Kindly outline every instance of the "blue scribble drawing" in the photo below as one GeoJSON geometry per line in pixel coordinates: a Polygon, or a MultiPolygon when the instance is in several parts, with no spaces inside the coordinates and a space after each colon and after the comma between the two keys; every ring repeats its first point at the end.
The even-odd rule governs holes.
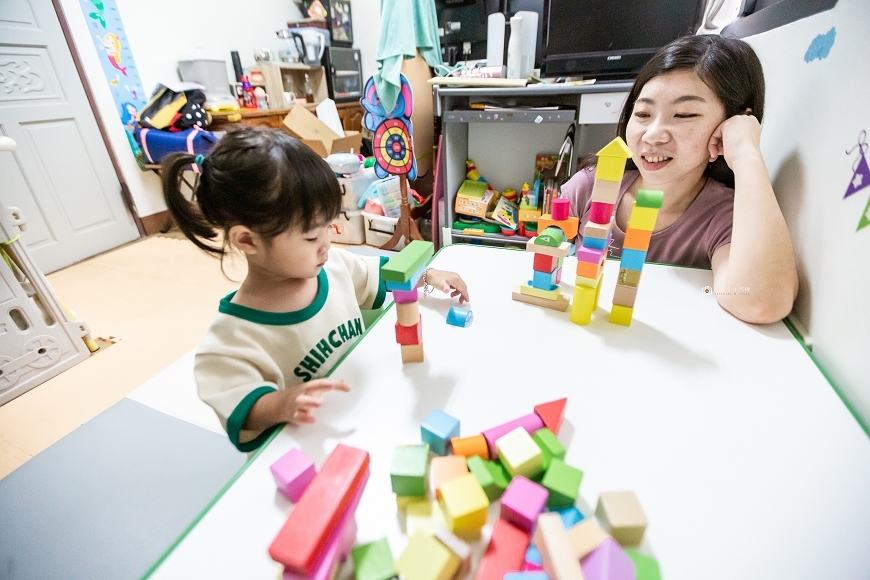
{"type": "Polygon", "coordinates": [[[805,63],[809,63],[816,59],[822,60],[828,56],[835,40],[836,32],[836,28],[832,27],[827,33],[816,36],[811,43],[804,56],[805,63]]]}

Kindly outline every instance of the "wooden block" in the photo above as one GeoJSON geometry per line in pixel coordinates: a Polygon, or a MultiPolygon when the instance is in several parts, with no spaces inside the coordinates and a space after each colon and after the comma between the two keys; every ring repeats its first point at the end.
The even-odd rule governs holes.
{"type": "Polygon", "coordinates": [[[401,304],[405,304],[414,302],[418,302],[418,291],[416,288],[412,290],[407,292],[401,291],[392,291],[394,301],[397,305],[401,304]]]}
{"type": "Polygon", "coordinates": [[[398,325],[405,327],[413,327],[421,318],[419,311],[419,302],[413,301],[414,302],[402,303],[396,303],[397,321],[398,325]]]}
{"type": "Polygon", "coordinates": [[[566,530],[571,530],[575,525],[584,520],[584,515],[580,512],[578,508],[572,505],[568,507],[558,508],[551,510],[559,514],[562,520],[563,526],[566,530]]]}
{"type": "Polygon", "coordinates": [[[443,483],[450,481],[468,473],[468,469],[466,463],[466,457],[461,455],[445,455],[445,456],[433,458],[430,464],[430,486],[435,490],[436,498],[440,499],[441,495],[440,488],[443,483]]]}
{"type": "Polygon", "coordinates": [[[548,272],[554,271],[558,266],[558,262],[559,258],[553,256],[549,256],[545,254],[536,253],[534,256],[533,268],[535,271],[548,272]]]}
{"type": "Polygon", "coordinates": [[[354,580],[389,580],[396,576],[395,562],[388,542],[386,537],[376,541],[354,547],[351,554],[354,566],[354,580]]]}
{"type": "MultiPolygon", "coordinates": [[[[528,284],[524,284],[519,287],[521,294],[525,295],[553,301],[558,300],[561,295],[561,290],[559,286],[553,283],[553,288],[547,290],[532,286],[528,284]]],[[[553,274],[555,277],[555,272],[553,274]]]]}
{"type": "Polygon", "coordinates": [[[413,240],[381,267],[381,276],[383,280],[388,281],[402,283],[407,282],[415,272],[425,265],[434,254],[434,244],[430,242],[418,240],[413,240]]]}
{"type": "MultiPolygon", "coordinates": [[[[565,198],[556,198],[551,201],[551,218],[557,222],[569,219],[570,209],[570,201],[565,198]]],[[[575,236],[567,236],[571,238],[575,236]]]]}
{"type": "Polygon", "coordinates": [[[402,363],[411,363],[424,362],[424,353],[422,343],[417,345],[401,345],[402,363]]]}
{"type": "Polygon", "coordinates": [[[585,325],[589,324],[594,307],[597,288],[592,288],[580,285],[575,285],[570,317],[572,322],[579,325],[585,325]]]}
{"type": "Polygon", "coordinates": [[[532,439],[530,434],[522,427],[518,427],[507,434],[500,437],[496,440],[496,446],[498,453],[499,459],[512,477],[522,475],[530,479],[535,478],[543,472],[543,463],[542,452],[532,439]]]}
{"type": "Polygon", "coordinates": [[[638,189],[635,202],[638,207],[659,209],[662,207],[663,199],[663,191],[654,190],[638,189]]]}
{"type": "Polygon", "coordinates": [[[647,524],[647,519],[634,492],[628,491],[621,492],[604,492],[600,494],[596,514],[597,518],[604,528],[615,539],[623,546],[635,546],[641,543],[647,524]]]}
{"type": "Polygon", "coordinates": [[[583,237],[592,237],[602,239],[607,239],[611,234],[613,224],[613,220],[612,218],[603,223],[596,223],[592,221],[588,221],[584,228],[583,237]]]}
{"type": "Polygon", "coordinates": [[[633,228],[628,228],[624,239],[623,248],[639,250],[646,252],[649,246],[652,233],[650,230],[641,230],[633,228]]]}
{"type": "Polygon", "coordinates": [[[511,295],[513,300],[563,312],[567,310],[570,305],[570,301],[560,293],[558,298],[554,300],[523,294],[521,290],[522,286],[517,286],[511,295]]]}
{"type": "Polygon", "coordinates": [[[573,506],[577,499],[583,475],[583,471],[565,463],[563,459],[553,458],[540,484],[547,489],[549,493],[547,507],[555,509],[573,506]]]}
{"type": "Polygon", "coordinates": [[[486,520],[489,501],[474,474],[469,473],[461,477],[445,483],[441,487],[441,503],[448,529],[459,535],[470,535],[479,534],[481,528],[486,524],[486,520]]]}
{"type": "Polygon", "coordinates": [[[416,290],[424,272],[427,264],[423,264],[417,271],[413,273],[409,279],[405,282],[399,282],[385,281],[386,289],[391,292],[395,292],[399,291],[408,293],[416,290]]]}
{"type": "Polygon", "coordinates": [[[597,278],[587,278],[579,275],[575,277],[575,286],[580,286],[590,288],[599,288],[601,284],[603,277],[603,270],[601,270],[597,278]]]}
{"type": "Polygon", "coordinates": [[[542,452],[542,456],[543,466],[546,471],[549,467],[551,462],[554,458],[564,459],[566,452],[565,448],[550,429],[545,427],[531,436],[542,452]]]}
{"type": "Polygon", "coordinates": [[[600,158],[610,158],[621,159],[623,164],[624,164],[626,160],[632,157],[632,152],[625,142],[621,137],[617,136],[595,154],[600,158]]]}
{"type": "Polygon", "coordinates": [[[548,491],[542,486],[522,476],[517,476],[512,479],[507,489],[501,498],[500,507],[500,517],[528,533],[532,532],[538,517],[544,510],[548,501],[548,491]]]}
{"type": "Polygon", "coordinates": [[[568,529],[568,537],[577,559],[581,560],[601,544],[609,535],[593,521],[587,519],[568,529]]]}
{"type": "Polygon", "coordinates": [[[502,519],[497,519],[493,524],[491,537],[479,564],[474,580],[502,580],[505,573],[520,570],[526,552],[530,542],[529,534],[502,519]]]}
{"type": "Polygon", "coordinates": [[[622,306],[633,309],[638,288],[630,286],[624,286],[617,284],[613,298],[613,304],[622,306]]]}
{"type": "Polygon", "coordinates": [[[460,562],[458,557],[433,536],[419,530],[410,539],[405,549],[396,562],[396,570],[408,580],[452,580],[459,568],[460,562]]]}
{"type": "Polygon", "coordinates": [[[450,445],[453,453],[457,455],[461,455],[469,458],[473,456],[478,456],[484,460],[489,459],[489,452],[486,440],[482,434],[478,434],[467,437],[458,437],[451,439],[450,445]]]}
{"type": "Polygon", "coordinates": [[[579,218],[575,217],[569,217],[563,220],[556,220],[549,214],[543,214],[538,221],[538,231],[542,231],[548,227],[557,227],[563,232],[565,239],[570,240],[577,236],[579,225],[579,218]]]}
{"type": "Polygon", "coordinates": [[[597,238],[589,236],[582,238],[581,247],[597,250],[605,250],[608,246],[610,242],[611,238],[597,238]]]}
{"type": "Polygon", "coordinates": [[[561,580],[583,580],[580,564],[576,557],[561,520],[559,514],[552,512],[547,512],[539,516],[534,536],[536,546],[541,554],[544,569],[548,574],[550,578],[561,580]]]}
{"type": "Polygon", "coordinates": [[[613,304],[608,320],[612,323],[626,326],[630,326],[632,320],[633,308],[622,306],[617,304],[613,304]]]}
{"type": "Polygon", "coordinates": [[[368,452],[338,443],[292,511],[284,525],[269,547],[269,553],[273,560],[283,564],[290,572],[298,574],[311,574],[313,567],[335,527],[368,475],[369,461],[368,452]]]}
{"type": "Polygon", "coordinates": [[[564,414],[564,410],[567,403],[567,398],[563,398],[540,404],[534,407],[534,411],[542,420],[545,426],[554,434],[558,434],[564,414]]]}
{"type": "Polygon", "coordinates": [[[641,270],[633,270],[625,268],[620,268],[617,280],[618,285],[634,287],[638,287],[641,274],[641,270]]]}
{"type": "Polygon", "coordinates": [[[422,441],[428,444],[431,451],[436,454],[443,456],[448,454],[448,444],[450,440],[460,435],[460,421],[440,409],[435,409],[421,422],[421,437],[422,441]]]}
{"type": "Polygon", "coordinates": [[[646,258],[646,251],[642,251],[628,248],[623,248],[620,260],[620,268],[630,269],[631,270],[642,271],[646,258]]]}
{"type": "Polygon", "coordinates": [[[542,245],[556,248],[558,247],[567,240],[564,231],[557,227],[551,226],[543,226],[540,219],[537,225],[537,236],[533,238],[536,245],[542,245]]]}
{"type": "Polygon", "coordinates": [[[448,312],[446,319],[447,324],[463,328],[469,326],[473,320],[473,314],[471,310],[466,308],[462,308],[457,306],[452,306],[448,312]]]}
{"type": "Polygon", "coordinates": [[[594,201],[590,203],[589,221],[601,224],[610,222],[613,218],[614,206],[615,205],[601,202],[594,201]]]}
{"type": "Polygon", "coordinates": [[[632,560],[635,565],[636,573],[636,580],[661,580],[661,573],[657,560],[651,556],[644,555],[630,549],[624,549],[626,555],[632,560]]]}
{"type": "Polygon", "coordinates": [[[411,536],[417,531],[422,531],[430,534],[434,534],[435,530],[446,525],[445,519],[438,500],[418,499],[417,501],[409,503],[405,511],[405,520],[406,524],[405,529],[406,535],[411,536]]]}
{"type": "Polygon", "coordinates": [[[396,495],[397,510],[403,511],[406,510],[407,506],[411,503],[421,500],[421,496],[408,496],[396,495]]]}
{"type": "Polygon", "coordinates": [[[525,222],[537,222],[541,215],[541,211],[535,208],[524,207],[521,205],[519,210],[518,221],[525,222]]]}
{"type": "Polygon", "coordinates": [[[610,181],[609,180],[597,179],[594,182],[591,200],[609,204],[615,204],[618,198],[621,186],[621,176],[620,180],[610,181]]]}
{"type": "Polygon", "coordinates": [[[563,242],[557,247],[535,244],[536,236],[529,240],[526,245],[526,250],[532,252],[543,254],[556,257],[565,257],[571,254],[571,250],[573,245],[569,242],[563,242]]]}
{"type": "Polygon", "coordinates": [[[510,476],[500,462],[484,460],[477,456],[472,456],[467,458],[467,465],[470,472],[474,475],[490,502],[496,501],[500,499],[510,482],[510,476]]]}
{"type": "Polygon", "coordinates": [[[293,448],[269,467],[276,482],[278,490],[293,503],[298,502],[303,493],[315,476],[316,470],[313,461],[298,448],[293,448]]]}
{"type": "Polygon", "coordinates": [[[486,430],[482,433],[486,440],[489,448],[490,458],[494,460],[498,458],[498,451],[496,445],[496,440],[519,427],[524,428],[530,435],[545,426],[540,416],[533,412],[529,414],[486,430]]]}
{"type": "Polygon", "coordinates": [[[527,286],[549,292],[558,289],[555,281],[557,273],[557,269],[548,273],[537,271],[533,271],[533,276],[531,280],[529,280],[527,286]]]}
{"type": "Polygon", "coordinates": [[[593,263],[577,260],[576,275],[583,278],[597,280],[602,271],[602,266],[601,262],[597,263],[593,263]]]}
{"type": "Polygon", "coordinates": [[[543,564],[540,553],[536,547],[532,544],[528,548],[524,557],[523,570],[526,571],[543,571],[543,564]]]}
{"type": "Polygon", "coordinates": [[[604,250],[585,247],[581,247],[577,249],[576,256],[578,262],[583,261],[596,265],[600,264],[605,254],[604,250]]]}
{"type": "Polygon", "coordinates": [[[403,325],[396,321],[395,328],[396,342],[401,345],[422,345],[422,317],[418,315],[417,323],[409,326],[403,325]]]}
{"type": "Polygon", "coordinates": [[[421,445],[400,445],[395,448],[392,457],[390,472],[392,491],[398,495],[418,498],[427,496],[427,479],[429,447],[426,443],[421,445]]]}
{"type": "Polygon", "coordinates": [[[582,571],[586,580],[605,580],[636,579],[636,572],[634,563],[613,538],[606,538],[599,546],[584,558],[581,564],[582,571]]]}
{"type": "Polygon", "coordinates": [[[294,573],[285,567],[281,580],[333,580],[337,575],[337,571],[341,568],[341,564],[348,556],[356,538],[357,527],[354,515],[362,489],[359,491],[348,511],[343,515],[326,544],[320,556],[312,568],[311,574],[303,575],[294,573]]]}
{"type": "Polygon", "coordinates": [[[444,527],[441,527],[434,532],[435,538],[440,542],[460,559],[460,566],[456,573],[455,578],[462,580],[467,576],[470,571],[471,565],[471,546],[444,527]]]}
{"type": "Polygon", "coordinates": [[[599,157],[596,167],[595,176],[595,180],[602,180],[616,182],[621,182],[625,168],[625,160],[619,158],[599,157]]]}
{"type": "Polygon", "coordinates": [[[542,569],[538,570],[527,570],[516,572],[511,572],[507,573],[503,576],[503,580],[549,580],[548,574],[542,569]]]}
{"type": "Polygon", "coordinates": [[[635,204],[630,215],[628,226],[628,228],[653,231],[656,223],[658,213],[659,209],[653,208],[639,207],[635,204]]]}

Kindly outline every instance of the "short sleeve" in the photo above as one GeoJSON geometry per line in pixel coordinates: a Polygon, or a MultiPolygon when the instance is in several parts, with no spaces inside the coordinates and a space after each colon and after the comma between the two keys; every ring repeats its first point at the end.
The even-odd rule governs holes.
{"type": "Polygon", "coordinates": [[[707,253],[711,263],[714,252],[720,247],[731,242],[731,237],[733,225],[733,195],[730,199],[726,198],[719,202],[714,209],[713,214],[703,235],[703,246],[707,253]]]}
{"type": "Polygon", "coordinates": [[[386,297],[386,286],[380,275],[380,266],[388,260],[383,256],[361,256],[342,250],[330,250],[330,259],[340,260],[350,275],[358,305],[362,310],[371,310],[379,308],[383,305],[386,297]]]}

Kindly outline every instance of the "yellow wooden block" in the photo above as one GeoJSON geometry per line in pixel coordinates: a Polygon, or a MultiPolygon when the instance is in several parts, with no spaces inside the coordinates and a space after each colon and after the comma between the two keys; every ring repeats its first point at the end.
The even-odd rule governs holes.
{"type": "Polygon", "coordinates": [[[521,291],[521,287],[517,285],[512,294],[512,298],[513,300],[538,306],[564,312],[569,308],[570,304],[568,299],[560,293],[556,300],[552,300],[524,294],[521,291]]]}
{"type": "Polygon", "coordinates": [[[579,218],[575,217],[570,217],[565,220],[553,220],[551,214],[545,214],[538,219],[538,232],[543,232],[547,227],[552,226],[560,228],[565,235],[566,240],[570,240],[576,237],[579,229],[579,218]]]}
{"type": "Polygon", "coordinates": [[[524,428],[519,427],[499,438],[495,441],[499,459],[512,477],[520,475],[532,480],[543,472],[543,457],[541,449],[524,428]]]}
{"type": "Polygon", "coordinates": [[[628,159],[632,157],[632,152],[625,142],[621,137],[617,136],[595,154],[600,158],[604,157],[619,158],[623,159],[623,164],[627,158],[628,159]]]}
{"type": "Polygon", "coordinates": [[[652,231],[654,230],[659,209],[655,208],[647,208],[634,206],[629,219],[628,228],[652,231]]]}
{"type": "Polygon", "coordinates": [[[595,177],[596,180],[602,180],[614,182],[621,182],[624,173],[625,165],[625,159],[610,157],[599,157],[596,168],[595,177]]]}
{"type": "Polygon", "coordinates": [[[410,536],[419,530],[433,535],[439,528],[446,526],[445,519],[439,503],[435,500],[416,498],[418,500],[408,504],[406,510],[406,535],[410,536]]]}
{"type": "Polygon", "coordinates": [[[541,211],[537,209],[525,208],[520,206],[518,218],[518,221],[531,222],[537,222],[541,215],[541,211]]]}
{"type": "Polygon", "coordinates": [[[579,325],[587,325],[591,320],[591,315],[594,310],[595,298],[597,291],[597,287],[591,287],[576,285],[574,291],[570,317],[571,321],[579,325]]]}
{"type": "Polygon", "coordinates": [[[600,284],[603,277],[603,268],[601,268],[599,274],[597,278],[590,278],[583,276],[579,276],[579,275],[575,277],[575,286],[581,286],[591,288],[597,288],[600,284]]]}
{"type": "Polygon", "coordinates": [[[402,511],[404,511],[410,503],[421,501],[421,497],[415,496],[403,496],[397,495],[396,498],[397,508],[402,511]]]}
{"type": "Polygon", "coordinates": [[[459,568],[461,562],[459,557],[451,551],[432,535],[418,530],[411,537],[406,548],[396,561],[395,566],[396,570],[408,580],[452,580],[459,568]]]}
{"type": "Polygon", "coordinates": [[[561,293],[560,288],[556,288],[552,290],[545,290],[533,287],[527,284],[523,284],[520,288],[521,293],[529,296],[533,296],[550,300],[557,300],[561,293]]]}
{"type": "Polygon", "coordinates": [[[601,281],[603,277],[603,273],[599,278],[599,282],[596,288],[593,304],[593,311],[597,310],[598,306],[601,289],[602,285],[601,281]]]}
{"type": "Polygon", "coordinates": [[[611,312],[609,316],[609,322],[626,326],[630,326],[632,318],[633,308],[623,306],[613,303],[611,312]]]}
{"type": "Polygon", "coordinates": [[[444,483],[441,487],[441,504],[448,529],[460,535],[470,535],[477,534],[486,523],[489,501],[473,472],[444,483]]]}

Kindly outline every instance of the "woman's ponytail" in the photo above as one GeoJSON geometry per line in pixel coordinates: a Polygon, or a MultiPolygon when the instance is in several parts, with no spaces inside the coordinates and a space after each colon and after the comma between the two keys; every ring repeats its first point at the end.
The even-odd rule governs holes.
{"type": "MultiPolygon", "coordinates": [[[[197,246],[207,252],[221,256],[225,255],[225,248],[209,244],[204,240],[213,240],[218,237],[219,232],[211,222],[203,216],[198,204],[187,200],[180,188],[182,173],[198,161],[197,156],[186,153],[174,153],[167,156],[162,163],[162,187],[166,204],[176,223],[185,236],[197,246]]],[[[194,193],[194,198],[198,197],[201,188],[197,187],[194,193]]]]}

